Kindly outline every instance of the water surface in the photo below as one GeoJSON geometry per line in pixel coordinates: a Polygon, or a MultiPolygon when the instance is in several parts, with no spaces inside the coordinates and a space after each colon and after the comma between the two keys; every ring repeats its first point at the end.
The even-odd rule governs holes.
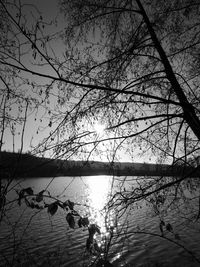
{"type": "MultiPolygon", "coordinates": [[[[101,235],[96,235],[99,246],[103,245],[104,240],[110,236],[107,231],[106,224],[112,226],[114,235],[109,252],[109,260],[115,266],[157,266],[189,266],[194,267],[199,266],[185,250],[174,243],[160,237],[159,220],[155,215],[150,206],[146,205],[132,207],[119,219],[114,211],[106,217],[103,209],[110,196],[119,186],[124,178],[117,178],[120,180],[115,180],[110,176],[91,176],[87,177],[75,177],[42,178],[28,179],[19,183],[15,180],[12,185],[17,184],[14,190],[30,187],[37,193],[45,189],[54,197],[64,201],[69,199],[78,205],[73,208],[77,211],[84,217],[88,217],[91,224],[95,224],[99,226],[101,231],[101,235]]],[[[41,210],[30,209],[23,203],[19,207],[15,201],[11,206],[6,216],[1,224],[0,233],[1,266],[88,266],[88,263],[96,257],[89,254],[86,248],[86,242],[88,235],[87,227],[71,229],[66,220],[66,212],[59,208],[54,216],[47,213],[47,209],[41,210]]],[[[175,231],[179,236],[181,240],[175,240],[172,233],[168,233],[166,237],[180,244],[195,253],[196,256],[200,258],[199,240],[200,236],[200,227],[196,222],[191,229],[191,225],[182,224],[181,220],[177,220],[176,215],[172,214],[168,219],[173,226],[175,231]]],[[[126,190],[134,184],[132,177],[128,177],[123,185],[126,190]]],[[[9,195],[10,201],[17,196],[13,190],[9,195]]],[[[47,199],[46,202],[50,203],[52,199],[47,199]]]]}

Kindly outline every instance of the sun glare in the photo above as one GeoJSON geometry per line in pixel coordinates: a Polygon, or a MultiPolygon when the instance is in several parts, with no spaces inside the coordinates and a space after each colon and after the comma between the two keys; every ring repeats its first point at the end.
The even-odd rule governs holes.
{"type": "Polygon", "coordinates": [[[102,124],[98,122],[97,122],[95,123],[94,123],[93,127],[95,132],[99,135],[102,135],[104,133],[105,129],[105,125],[102,124]]]}

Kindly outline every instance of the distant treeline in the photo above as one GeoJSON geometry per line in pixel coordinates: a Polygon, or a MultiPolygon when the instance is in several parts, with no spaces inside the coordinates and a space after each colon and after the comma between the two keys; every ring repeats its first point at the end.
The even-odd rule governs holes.
{"type": "Polygon", "coordinates": [[[112,162],[112,163],[92,161],[74,161],[62,160],[58,159],[54,160],[47,158],[43,158],[34,156],[30,154],[22,154],[7,152],[0,152],[0,178],[13,178],[36,177],[71,176],[77,176],[100,175],[106,175],[129,176],[180,176],[187,173],[191,176],[197,176],[198,172],[194,173],[194,169],[190,167],[185,168],[184,166],[180,165],[173,166],[169,165],[154,164],[140,163],[118,163],[112,162]]]}

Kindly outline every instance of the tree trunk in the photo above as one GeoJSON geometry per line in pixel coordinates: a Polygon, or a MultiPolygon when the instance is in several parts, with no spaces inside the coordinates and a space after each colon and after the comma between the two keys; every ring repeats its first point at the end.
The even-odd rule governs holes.
{"type": "Polygon", "coordinates": [[[198,139],[199,141],[200,139],[200,121],[198,117],[195,112],[195,110],[192,104],[190,104],[184,92],[176,78],[171,65],[167,57],[165,52],[160,43],[153,28],[140,0],[136,0],[137,3],[144,20],[146,24],[151,37],[156,49],[158,52],[163,64],[165,69],[166,75],[172,87],[178,98],[184,112],[184,117],[186,121],[198,139]]]}

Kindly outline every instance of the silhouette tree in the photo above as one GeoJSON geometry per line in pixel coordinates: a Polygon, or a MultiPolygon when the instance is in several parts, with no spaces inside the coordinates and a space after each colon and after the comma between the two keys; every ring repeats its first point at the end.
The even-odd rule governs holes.
{"type": "MultiPolygon", "coordinates": [[[[69,27],[65,36],[66,44],[72,39],[77,41],[73,44],[75,51],[79,51],[79,59],[84,64],[85,72],[82,64],[80,77],[85,85],[89,79],[91,91],[87,95],[98,91],[97,95],[90,97],[95,100],[83,110],[81,115],[90,112],[90,116],[96,113],[106,121],[108,131],[114,130],[114,134],[108,137],[108,140],[119,140],[117,148],[122,147],[123,143],[129,144],[127,152],[131,151],[130,147],[141,147],[142,152],[150,150],[161,162],[167,158],[174,164],[182,162],[183,165],[190,165],[191,158],[197,157],[199,152],[199,140],[200,134],[198,76],[198,70],[199,26],[199,4],[195,1],[173,1],[169,3],[162,1],[137,1],[74,1],[72,5],[69,1],[62,1],[62,8],[68,17],[69,27]]],[[[170,200],[169,193],[172,197],[171,204],[178,196],[184,199],[183,192],[186,184],[195,191],[198,187],[198,181],[191,178],[195,173],[180,172],[180,177],[167,178],[161,177],[147,181],[142,180],[132,190],[125,192],[119,191],[114,195],[109,204],[111,208],[118,208],[122,213],[130,205],[144,199],[151,202],[160,217],[159,207],[170,200]]],[[[199,207],[192,215],[198,218],[199,207]]],[[[198,192],[196,197],[200,198],[198,192]]]]}
{"type": "Polygon", "coordinates": [[[75,50],[80,52],[79,57],[82,64],[79,77],[83,82],[92,81],[91,90],[87,95],[92,94],[96,91],[97,96],[81,113],[88,111],[92,113],[102,113],[106,110],[103,117],[108,114],[111,119],[106,121],[107,129],[114,129],[119,131],[118,135],[120,139],[133,139],[137,136],[136,144],[141,142],[143,147],[149,147],[155,151],[160,150],[162,155],[168,154],[175,160],[180,153],[180,147],[184,147],[184,140],[189,138],[191,143],[196,144],[199,137],[198,97],[195,82],[197,78],[192,71],[196,62],[196,50],[199,44],[197,16],[199,5],[195,2],[188,5],[187,0],[180,3],[175,2],[168,4],[144,1],[144,5],[139,1],[128,2],[124,1],[119,3],[102,1],[96,3],[88,1],[71,4],[64,0],[62,4],[64,10],[70,18],[71,24],[65,37],[68,44],[74,34],[77,46],[75,50]],[[82,40],[88,40],[88,45],[81,45],[82,40]],[[67,13],[70,9],[71,14],[67,13]]]}
{"type": "MultiPolygon", "coordinates": [[[[196,0],[171,1],[167,4],[165,0],[157,1],[140,0],[130,1],[71,1],[63,0],[61,4],[62,14],[66,15],[66,24],[56,30],[56,21],[46,22],[42,15],[33,5],[0,1],[2,16],[2,31],[0,51],[2,93],[1,108],[1,147],[4,141],[5,127],[10,127],[13,133],[14,121],[22,123],[21,133],[23,137],[25,121],[31,109],[37,111],[42,108],[47,115],[48,121],[44,127],[49,129],[47,136],[31,149],[33,154],[47,154],[53,158],[61,158],[68,159],[74,157],[89,159],[105,154],[110,162],[120,159],[120,155],[126,154],[134,159],[138,153],[144,156],[151,154],[161,163],[167,161],[176,164],[181,162],[186,166],[191,165],[191,158],[197,158],[199,153],[200,130],[199,109],[199,48],[200,40],[199,21],[200,5],[196,0]],[[19,106],[19,112],[26,110],[23,116],[12,117],[9,108],[14,103],[19,106]],[[105,126],[104,132],[100,134],[94,129],[97,122],[105,126]],[[31,20],[26,19],[34,12],[31,20]],[[58,45],[58,39],[64,41],[58,45]]],[[[177,177],[157,177],[149,180],[138,179],[131,189],[122,191],[123,185],[112,195],[107,208],[117,210],[121,217],[127,209],[145,201],[150,205],[160,220],[160,231],[163,236],[164,226],[168,232],[174,233],[171,225],[165,222],[165,213],[169,207],[181,213],[180,205],[176,205],[177,198],[181,198],[181,205],[189,200],[184,192],[186,188],[195,193],[195,201],[199,200],[200,196],[196,189],[199,184],[193,173],[184,171],[177,177]]],[[[197,208],[191,210],[190,219],[199,220],[200,204],[197,208]]],[[[200,170],[197,164],[195,171],[200,170]]]]}
{"type": "MultiPolygon", "coordinates": [[[[53,151],[53,155],[68,157],[87,146],[84,152],[91,155],[91,150],[98,148],[100,141],[105,143],[109,141],[113,142],[118,149],[127,143],[131,143],[134,148],[134,143],[143,150],[151,150],[156,156],[159,150],[162,159],[167,156],[173,159],[191,153],[191,148],[188,152],[183,149],[185,140],[194,148],[199,138],[199,132],[197,77],[194,70],[198,63],[197,57],[198,39],[198,22],[197,15],[199,5],[195,2],[188,5],[187,1],[180,3],[174,2],[171,6],[159,4],[156,1],[150,4],[145,0],[143,6],[140,1],[115,3],[116,2],[102,3],[78,2],[69,3],[63,0],[62,5],[64,12],[69,12],[65,29],[62,35],[66,46],[52,47],[51,41],[59,36],[55,34],[51,38],[45,31],[46,24],[40,15],[32,24],[32,29],[25,25],[26,19],[25,14],[16,20],[9,11],[9,5],[1,4],[13,28],[19,32],[18,38],[20,42],[18,49],[22,47],[24,37],[30,53],[22,54],[19,62],[16,56],[0,59],[3,65],[19,71],[14,82],[29,74],[38,79],[28,78],[22,83],[29,85],[29,90],[35,91],[38,97],[34,97],[35,108],[43,104],[49,110],[48,103],[56,101],[52,96],[53,91],[57,96],[57,112],[54,112],[48,125],[54,129],[46,139],[39,145],[35,151],[43,152],[49,150],[53,151]],[[90,127],[85,127],[88,123],[92,124],[97,120],[105,124],[107,136],[97,139],[90,127]],[[33,57],[33,64],[27,64],[26,58],[33,57]],[[68,138],[63,139],[61,133],[67,132],[68,138]],[[39,77],[43,77],[47,83],[42,83],[39,77]],[[37,71],[33,66],[39,66],[41,71],[37,71]],[[57,143],[56,135],[61,137],[57,143]],[[63,53],[57,51],[63,48],[63,53]],[[41,101],[37,102],[39,94],[41,101]]],[[[23,7],[15,6],[16,10],[21,10],[23,7]]]]}

